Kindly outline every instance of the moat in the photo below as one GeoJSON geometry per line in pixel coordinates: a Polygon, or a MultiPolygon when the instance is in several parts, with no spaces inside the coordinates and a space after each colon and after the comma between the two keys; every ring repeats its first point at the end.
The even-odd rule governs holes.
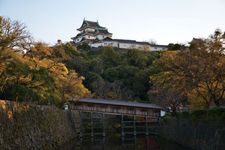
{"type": "Polygon", "coordinates": [[[59,148],[59,149],[76,150],[190,150],[174,143],[170,142],[153,135],[151,136],[135,136],[125,137],[121,139],[121,137],[114,135],[116,136],[106,137],[105,138],[99,137],[89,138],[85,138],[81,140],[76,139],[66,144],[59,148]]]}

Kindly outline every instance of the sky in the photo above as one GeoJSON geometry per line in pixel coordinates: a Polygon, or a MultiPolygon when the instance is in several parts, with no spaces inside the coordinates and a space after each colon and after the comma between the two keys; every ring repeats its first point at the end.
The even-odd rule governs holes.
{"type": "Polygon", "coordinates": [[[211,34],[218,28],[225,32],[225,0],[0,0],[0,16],[8,17],[13,20],[17,20],[25,24],[35,40],[53,44],[60,38],[63,42],[71,41],[71,37],[75,36],[78,32],[76,29],[80,27],[84,18],[87,20],[98,21],[100,25],[108,28],[109,32],[113,33],[113,38],[126,39],[130,39],[140,41],[154,41],[158,44],[179,43],[185,44],[192,40],[193,37],[200,38],[207,37],[211,34]]]}

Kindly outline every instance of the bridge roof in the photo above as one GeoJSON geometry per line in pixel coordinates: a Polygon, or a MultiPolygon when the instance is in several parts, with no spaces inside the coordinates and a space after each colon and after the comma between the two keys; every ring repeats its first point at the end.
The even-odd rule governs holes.
{"type": "Polygon", "coordinates": [[[125,106],[132,107],[137,107],[151,109],[149,108],[154,109],[161,109],[163,108],[154,104],[146,103],[134,102],[130,101],[118,100],[102,99],[101,99],[85,98],[83,99],[81,99],[77,102],[88,103],[100,104],[109,105],[125,106]]]}

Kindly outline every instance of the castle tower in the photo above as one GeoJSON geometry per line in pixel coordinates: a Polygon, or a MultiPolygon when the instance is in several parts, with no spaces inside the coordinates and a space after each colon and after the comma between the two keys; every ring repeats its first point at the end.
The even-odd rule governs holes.
{"type": "Polygon", "coordinates": [[[79,45],[85,43],[90,44],[99,41],[104,40],[106,38],[110,38],[112,37],[112,33],[109,33],[107,29],[108,28],[103,27],[99,25],[98,20],[97,22],[89,21],[84,19],[82,24],[80,28],[76,30],[80,31],[79,32],[75,37],[71,38],[76,45],[79,45]]]}

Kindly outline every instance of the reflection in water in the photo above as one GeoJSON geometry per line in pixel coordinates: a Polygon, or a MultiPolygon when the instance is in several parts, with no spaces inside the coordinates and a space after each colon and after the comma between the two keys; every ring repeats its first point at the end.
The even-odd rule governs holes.
{"type": "Polygon", "coordinates": [[[88,138],[80,140],[75,140],[72,142],[61,147],[61,149],[72,150],[189,150],[184,148],[183,148],[178,145],[169,142],[156,137],[157,136],[143,136],[133,137],[133,136],[121,138],[116,136],[114,137],[106,138],[100,137],[88,138]]]}

